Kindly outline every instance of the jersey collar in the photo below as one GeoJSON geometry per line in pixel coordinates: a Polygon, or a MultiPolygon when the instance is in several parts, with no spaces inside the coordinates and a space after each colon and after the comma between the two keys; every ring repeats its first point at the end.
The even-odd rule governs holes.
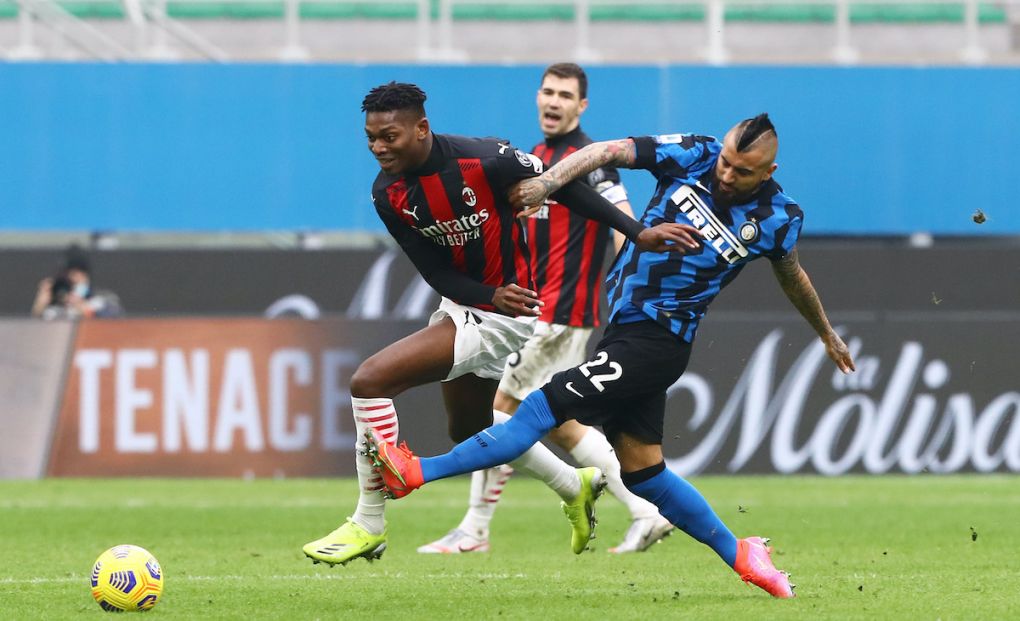
{"type": "Polygon", "coordinates": [[[553,148],[565,143],[573,143],[574,139],[584,133],[583,132],[579,123],[574,129],[566,133],[548,138],[545,139],[545,143],[548,147],[553,148]]]}
{"type": "Polygon", "coordinates": [[[446,142],[445,138],[441,135],[433,133],[433,143],[428,157],[424,163],[417,169],[407,171],[404,176],[425,176],[437,173],[441,171],[446,160],[445,149],[446,142]]]}

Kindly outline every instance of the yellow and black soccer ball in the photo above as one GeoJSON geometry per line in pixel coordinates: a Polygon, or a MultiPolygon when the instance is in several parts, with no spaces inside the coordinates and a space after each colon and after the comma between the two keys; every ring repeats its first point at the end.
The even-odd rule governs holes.
{"type": "Polygon", "coordinates": [[[143,548],[132,545],[118,545],[102,553],[94,564],[90,577],[92,595],[102,608],[109,612],[140,611],[148,610],[155,606],[162,594],[164,583],[164,577],[161,567],[153,555],[143,548]]]}

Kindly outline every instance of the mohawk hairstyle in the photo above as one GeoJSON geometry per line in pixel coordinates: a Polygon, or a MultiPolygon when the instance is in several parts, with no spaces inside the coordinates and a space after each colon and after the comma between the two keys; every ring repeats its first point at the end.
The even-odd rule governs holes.
{"type": "Polygon", "coordinates": [[[753,143],[765,133],[770,132],[777,138],[777,133],[767,113],[761,113],[755,117],[741,122],[738,130],[740,133],[737,140],[737,151],[740,152],[746,151],[753,143]]]}
{"type": "Polygon", "coordinates": [[[587,95],[588,82],[586,74],[583,68],[574,63],[556,63],[547,67],[542,76],[543,81],[547,75],[553,75],[562,79],[576,78],[578,82],[580,99],[585,99],[587,95]]]}
{"type": "Polygon", "coordinates": [[[424,103],[427,97],[423,90],[414,84],[391,81],[370,90],[363,100],[361,108],[363,112],[385,112],[407,110],[415,112],[421,116],[425,116],[424,103]]]}

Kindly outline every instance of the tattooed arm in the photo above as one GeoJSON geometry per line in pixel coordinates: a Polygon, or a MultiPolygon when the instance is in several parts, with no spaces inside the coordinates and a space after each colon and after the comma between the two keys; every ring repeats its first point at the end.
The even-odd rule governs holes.
{"type": "Polygon", "coordinates": [[[571,181],[604,166],[631,168],[636,161],[637,151],[634,140],[627,139],[592,143],[573,153],[539,176],[519,183],[510,195],[511,202],[516,208],[521,209],[531,206],[541,205],[545,199],[571,181]]]}
{"type": "Polygon", "coordinates": [[[527,216],[531,211],[524,208],[539,206],[552,195],[555,200],[582,216],[606,224],[630,238],[639,250],[655,252],[685,252],[699,249],[698,230],[691,225],[672,222],[663,222],[647,228],[624,211],[617,209],[593,189],[576,179],[603,166],[630,167],[637,159],[637,147],[632,139],[625,139],[591,144],[572,154],[538,177],[522,180],[509,191],[510,203],[517,209],[526,209],[517,216],[527,216]]]}
{"type": "Polygon", "coordinates": [[[807,274],[800,265],[797,250],[795,246],[788,254],[781,259],[772,261],[773,274],[789,300],[814,329],[825,345],[827,354],[844,374],[855,370],[853,359],[847,347],[839,335],[834,332],[825,313],[818,295],[807,274]]]}

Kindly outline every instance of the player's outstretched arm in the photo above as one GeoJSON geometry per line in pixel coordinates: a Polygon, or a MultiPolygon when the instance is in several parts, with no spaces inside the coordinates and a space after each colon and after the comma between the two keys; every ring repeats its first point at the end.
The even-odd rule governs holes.
{"type": "Polygon", "coordinates": [[[603,166],[631,168],[636,161],[637,153],[634,141],[628,138],[624,139],[592,143],[573,153],[539,176],[519,183],[511,192],[510,199],[515,208],[520,209],[540,205],[553,193],[563,188],[566,184],[603,166]]]}
{"type": "Polygon", "coordinates": [[[825,345],[827,354],[844,374],[855,370],[853,359],[846,345],[838,334],[831,327],[818,295],[807,274],[800,265],[797,248],[795,247],[782,259],[772,261],[772,268],[776,278],[787,297],[814,329],[825,345]]]}
{"type": "MultiPolygon", "coordinates": [[[[636,219],[631,205],[628,200],[626,200],[615,203],[616,208],[627,216],[633,219],[636,219]]],[[[613,244],[615,253],[619,253],[626,239],[625,235],[618,231],[613,231],[613,244]]]]}
{"type": "Polygon", "coordinates": [[[646,227],[616,207],[588,185],[579,181],[571,181],[553,194],[553,198],[575,213],[604,224],[622,233],[642,251],[657,252],[684,252],[699,248],[699,233],[693,226],[671,222],[664,222],[652,227],[646,227]]]}

